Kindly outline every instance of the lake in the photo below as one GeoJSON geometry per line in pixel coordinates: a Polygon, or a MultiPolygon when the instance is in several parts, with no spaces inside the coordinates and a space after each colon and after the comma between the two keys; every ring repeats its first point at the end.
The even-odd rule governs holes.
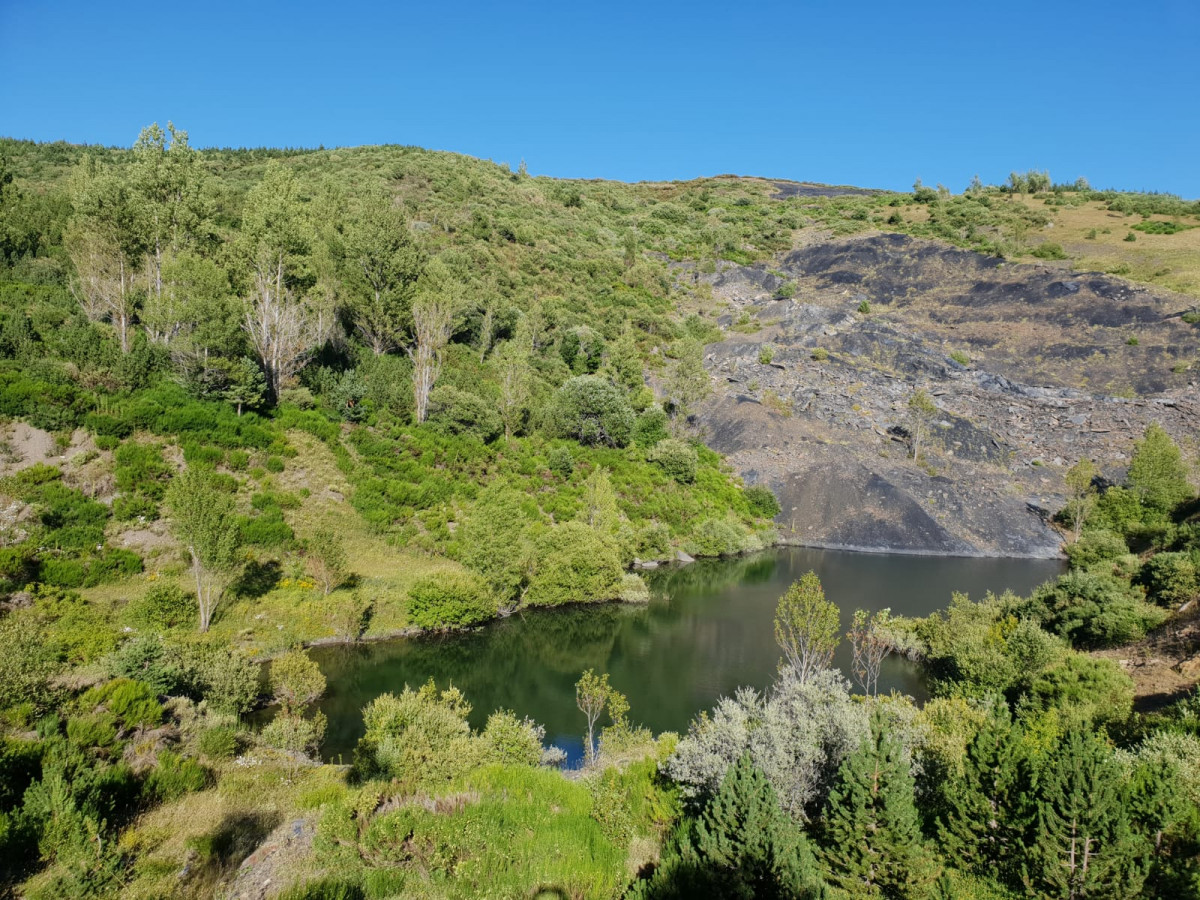
{"type": "MultiPolygon", "coordinates": [[[[1025,593],[1064,570],[1059,561],[867,554],[799,548],[784,548],[735,559],[707,560],[645,573],[654,598],[648,605],[604,604],[522,612],[471,632],[312,649],[330,685],[320,705],[329,720],[324,752],[327,760],[351,762],[353,747],[362,733],[361,708],[377,695],[434,680],[442,687],[454,683],[473,704],[472,725],[481,729],[491,711],[503,707],[545,725],[547,742],[561,746],[573,761],[582,753],[583,716],[575,706],[574,685],[585,669],[609,673],[612,685],[629,697],[630,719],[653,730],[685,732],[694,715],[744,684],[762,689],[771,682],[781,657],[772,632],[775,604],[790,584],[810,569],[818,573],[828,598],[841,607],[844,632],[855,609],[891,609],[894,615],[922,616],[947,606],[955,590],[979,599],[989,590],[1025,593]]],[[[880,691],[895,689],[923,699],[925,690],[917,668],[903,659],[888,659],[880,675],[880,691]]],[[[850,650],[844,641],[834,661],[849,676],[850,650]]]]}

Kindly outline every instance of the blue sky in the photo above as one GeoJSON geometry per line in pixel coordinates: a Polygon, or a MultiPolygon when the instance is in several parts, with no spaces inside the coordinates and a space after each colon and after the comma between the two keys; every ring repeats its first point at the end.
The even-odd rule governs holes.
{"type": "Polygon", "coordinates": [[[1164,190],[1200,198],[1200,3],[1195,0],[955,2],[625,3],[305,2],[104,3],[0,1],[0,135],[129,146],[143,125],[172,119],[199,146],[337,146],[403,142],[517,164],[523,158],[532,174],[656,181],[730,172],[908,190],[916,177],[961,191],[974,173],[993,183],[1013,169],[1044,168],[1059,182],[1085,175],[1096,186],[1164,190]]]}

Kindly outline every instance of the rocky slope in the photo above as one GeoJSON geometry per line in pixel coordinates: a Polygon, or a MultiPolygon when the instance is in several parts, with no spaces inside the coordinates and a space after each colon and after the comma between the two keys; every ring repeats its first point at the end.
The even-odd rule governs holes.
{"type": "Polygon", "coordinates": [[[778,521],[783,540],[807,545],[915,553],[1052,557],[1059,553],[1060,539],[1047,520],[1064,501],[1062,475],[1075,460],[1088,455],[1114,478],[1126,462],[1133,442],[1150,422],[1159,422],[1188,448],[1200,433],[1200,407],[1194,369],[1200,331],[1178,318],[1190,303],[1103,275],[1011,263],[900,235],[881,234],[816,243],[788,254],[774,266],[724,266],[710,276],[680,265],[679,278],[711,283],[715,294],[728,303],[726,339],[707,348],[707,361],[716,389],[697,416],[707,443],[726,454],[747,481],[769,483],[784,507],[778,521]],[[909,399],[918,387],[929,392],[939,408],[918,463],[911,458],[909,399]]]}

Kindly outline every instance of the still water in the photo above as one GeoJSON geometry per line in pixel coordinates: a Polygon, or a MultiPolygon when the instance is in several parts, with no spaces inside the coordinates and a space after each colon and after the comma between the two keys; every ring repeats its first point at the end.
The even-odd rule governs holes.
{"type": "MultiPolygon", "coordinates": [[[[855,609],[891,609],[894,614],[920,616],[945,607],[956,590],[981,598],[988,590],[1024,593],[1063,571],[1057,561],[900,556],[786,548],[737,559],[707,560],[646,574],[654,598],[648,606],[609,604],[523,612],[468,633],[312,650],[330,685],[321,707],[329,719],[324,751],[327,759],[351,761],[353,747],[362,733],[361,708],[378,694],[420,685],[432,677],[442,688],[453,682],[473,704],[472,725],[482,728],[490,711],[503,707],[544,724],[548,742],[564,748],[572,760],[581,755],[583,719],[575,704],[574,685],[585,668],[609,673],[612,685],[629,697],[630,718],[657,733],[668,730],[684,732],[694,715],[744,684],[762,689],[770,683],[781,658],[773,635],[773,616],[778,599],[790,584],[810,569],[817,572],[828,598],[841,607],[844,632],[855,609]]],[[[880,691],[895,689],[922,698],[924,691],[918,671],[903,659],[888,659],[880,676],[880,691]]],[[[834,661],[849,675],[850,650],[843,642],[834,661]]]]}

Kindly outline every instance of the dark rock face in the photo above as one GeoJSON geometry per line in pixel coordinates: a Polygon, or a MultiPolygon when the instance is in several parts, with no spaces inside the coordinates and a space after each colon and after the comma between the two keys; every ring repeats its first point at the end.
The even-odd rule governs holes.
{"type": "Polygon", "coordinates": [[[784,508],[777,520],[782,540],[801,544],[912,553],[1046,557],[1058,555],[1061,541],[1048,519],[1065,501],[1062,474],[1083,455],[1115,474],[1125,466],[1134,441],[1151,421],[1160,423],[1179,440],[1200,433],[1200,393],[1173,361],[1196,356],[1196,331],[1170,317],[1179,302],[1106,276],[1020,265],[896,234],[820,243],[791,253],[775,269],[799,288],[791,299],[775,299],[784,278],[763,267],[724,266],[707,279],[731,307],[727,325],[748,313],[762,328],[753,334],[731,332],[707,351],[715,391],[698,416],[707,443],[724,453],[748,482],[769,484],[784,508]],[[918,387],[930,394],[939,410],[923,431],[921,463],[910,458],[914,424],[907,403],[918,387]],[[1138,346],[1126,344],[1132,326],[1137,328],[1138,346]],[[857,311],[865,299],[872,312],[857,311]]]}

